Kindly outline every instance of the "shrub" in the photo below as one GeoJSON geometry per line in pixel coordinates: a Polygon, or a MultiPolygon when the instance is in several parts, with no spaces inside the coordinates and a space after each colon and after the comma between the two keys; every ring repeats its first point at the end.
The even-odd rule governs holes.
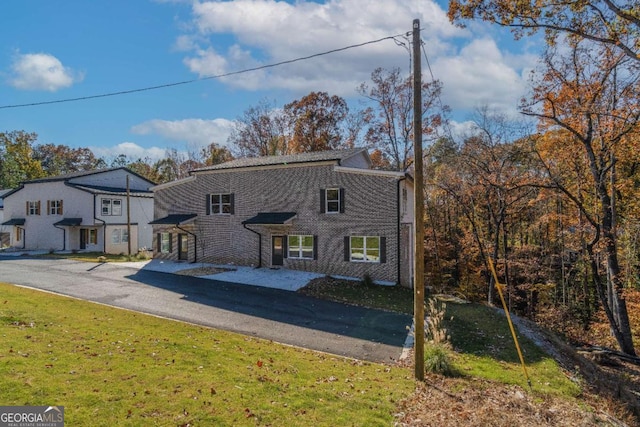
{"type": "Polygon", "coordinates": [[[374,284],[373,280],[369,274],[365,274],[363,277],[362,282],[363,285],[367,287],[370,287],[374,285],[374,284]]]}
{"type": "Polygon", "coordinates": [[[442,344],[437,344],[425,344],[424,361],[425,371],[431,373],[435,373],[443,375],[451,375],[453,371],[448,347],[442,344]]]}

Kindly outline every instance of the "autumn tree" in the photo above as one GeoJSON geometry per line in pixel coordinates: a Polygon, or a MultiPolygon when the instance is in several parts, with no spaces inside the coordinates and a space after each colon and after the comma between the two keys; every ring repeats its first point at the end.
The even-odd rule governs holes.
{"type": "Polygon", "coordinates": [[[252,157],[288,154],[286,122],[282,110],[276,108],[274,104],[262,99],[256,106],[249,107],[236,121],[227,142],[232,148],[235,154],[241,157],[252,157]]]}
{"type": "MultiPolygon", "coordinates": [[[[494,303],[494,285],[485,257],[490,257],[496,267],[500,264],[505,282],[511,289],[511,279],[508,256],[511,252],[511,233],[517,226],[518,213],[525,209],[534,191],[526,185],[530,174],[528,155],[520,145],[512,143],[523,131],[521,124],[487,107],[479,107],[473,118],[473,125],[458,149],[442,139],[434,147],[435,151],[431,155],[437,154],[441,160],[432,160],[441,163],[438,168],[429,161],[432,180],[429,184],[447,193],[457,205],[457,209],[465,216],[470,237],[466,243],[473,245],[476,253],[470,256],[476,259],[487,285],[485,294],[490,305],[494,303]]],[[[462,251],[461,245],[457,245],[458,249],[462,251]]]]}
{"type": "MultiPolygon", "coordinates": [[[[358,92],[371,102],[372,106],[367,110],[365,124],[368,128],[365,139],[369,146],[380,150],[390,160],[391,169],[403,171],[407,169],[412,163],[414,125],[413,114],[413,81],[411,77],[403,77],[399,68],[388,70],[377,68],[371,75],[371,84],[363,83],[358,87],[358,92]]],[[[448,108],[439,104],[439,97],[442,86],[439,81],[422,83],[422,97],[423,125],[422,132],[424,136],[434,136],[437,128],[443,122],[443,115],[447,112],[448,108]]]]}
{"type": "Polygon", "coordinates": [[[33,158],[34,145],[37,140],[37,134],[23,131],[12,131],[10,132],[0,132],[0,188],[13,188],[19,185],[22,181],[39,178],[44,176],[44,172],[39,161],[33,158]]]}
{"type": "Polygon", "coordinates": [[[204,166],[210,166],[222,163],[233,160],[234,158],[230,150],[226,147],[218,144],[213,142],[200,150],[201,160],[204,166]]]}
{"type": "Polygon", "coordinates": [[[99,168],[102,164],[100,161],[89,148],[74,148],[64,145],[57,145],[49,143],[50,144],[39,144],[33,147],[33,159],[39,161],[45,174],[48,176],[60,175],[80,171],[86,171],[99,168]]]}
{"type": "Polygon", "coordinates": [[[618,234],[617,230],[618,212],[615,202],[620,183],[616,168],[621,159],[634,158],[640,134],[640,63],[610,44],[595,44],[585,40],[575,40],[562,49],[550,47],[544,57],[542,70],[534,79],[530,102],[523,106],[523,112],[540,120],[542,130],[559,129],[564,131],[565,140],[557,140],[554,149],[538,150],[539,158],[548,177],[548,185],[561,191],[578,209],[590,227],[591,237],[586,247],[591,270],[591,281],[596,290],[614,335],[622,351],[633,356],[635,352],[623,290],[623,277],[618,255],[618,234]],[[586,179],[576,185],[567,181],[563,164],[558,164],[554,151],[568,150],[582,161],[586,179]],[[600,272],[602,267],[607,274],[603,276],[600,272]],[[601,257],[605,260],[601,266],[601,257]]]}
{"type": "Polygon", "coordinates": [[[287,119],[289,128],[291,133],[288,145],[289,152],[296,153],[331,150],[341,148],[346,148],[346,138],[344,126],[349,115],[349,109],[345,100],[337,95],[330,96],[327,92],[313,92],[284,106],[284,113],[287,119]]]}
{"type": "Polygon", "coordinates": [[[477,18],[512,29],[517,38],[532,34],[543,29],[548,44],[553,46],[557,40],[558,35],[565,35],[570,38],[588,40],[600,45],[605,45],[635,61],[640,62],[640,7],[636,0],[613,1],[609,0],[579,1],[570,0],[552,1],[548,0],[524,1],[500,0],[450,0],[448,14],[451,21],[463,25],[468,20],[477,18]]]}

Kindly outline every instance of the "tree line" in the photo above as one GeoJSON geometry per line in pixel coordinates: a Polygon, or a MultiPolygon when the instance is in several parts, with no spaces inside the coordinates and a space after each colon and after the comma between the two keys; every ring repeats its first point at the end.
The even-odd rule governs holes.
{"type": "MultiPolygon", "coordinates": [[[[279,108],[275,103],[264,100],[249,108],[235,120],[230,136],[224,145],[214,141],[200,149],[182,151],[167,149],[163,159],[131,158],[124,154],[117,154],[110,158],[97,157],[89,148],[77,148],[49,143],[38,143],[36,134],[23,131],[0,132],[0,188],[12,188],[25,180],[58,175],[78,171],[125,166],[156,183],[162,183],[185,177],[191,170],[224,162],[235,158],[290,154],[346,148],[370,147],[375,168],[404,170],[411,166],[413,128],[412,93],[411,77],[402,77],[400,69],[387,70],[380,68],[371,73],[372,83],[363,83],[357,89],[369,106],[351,111],[344,98],[324,92],[312,92],[279,108]]],[[[423,83],[424,134],[435,135],[436,130],[446,117],[447,109],[436,105],[442,87],[439,81],[423,83]]]]}
{"type": "MultiPolygon", "coordinates": [[[[484,2],[451,0],[449,14],[452,21],[463,26],[467,19],[481,19],[512,28],[518,37],[543,29],[547,47],[530,79],[530,91],[521,99],[520,110],[523,120],[515,120],[488,107],[478,107],[468,132],[457,137],[441,131],[447,128],[448,108],[438,103],[442,85],[437,81],[422,84],[423,116],[426,215],[422,222],[425,228],[425,282],[432,290],[458,294],[472,300],[495,303],[495,285],[488,266],[490,258],[498,268],[499,279],[505,286],[510,309],[558,328],[588,328],[598,314],[606,316],[613,338],[623,352],[635,355],[634,334],[626,301],[628,291],[640,288],[640,206],[637,195],[640,188],[640,59],[637,42],[640,29],[637,8],[605,2],[484,2]]],[[[127,166],[159,183],[182,177],[192,168],[238,157],[276,155],[361,146],[369,148],[375,168],[410,172],[413,162],[413,121],[411,77],[403,77],[399,70],[378,69],[358,88],[366,107],[352,111],[342,98],[315,91],[278,109],[266,100],[248,109],[236,122],[226,147],[213,143],[198,153],[183,154],[173,151],[153,164],[139,159],[132,163],[124,155],[112,159],[111,165],[127,166]]],[[[56,148],[71,161],[54,160],[56,147],[33,146],[35,135],[22,132],[0,134],[0,187],[9,187],[25,177],[104,164],[84,149],[56,148]]]]}

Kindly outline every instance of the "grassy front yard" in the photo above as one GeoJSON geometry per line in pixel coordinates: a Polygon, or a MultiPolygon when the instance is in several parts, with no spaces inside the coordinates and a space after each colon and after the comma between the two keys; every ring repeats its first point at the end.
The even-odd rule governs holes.
{"type": "MultiPolygon", "coordinates": [[[[553,359],[524,337],[521,342],[533,388],[527,387],[504,318],[491,309],[473,304],[448,303],[445,324],[451,337],[454,378],[428,374],[426,383],[416,384],[410,360],[402,366],[367,363],[283,345],[259,339],[178,322],[0,283],[0,405],[63,405],[67,425],[248,426],[322,426],[461,425],[587,425],[607,419],[598,408],[613,404],[594,395],[585,400],[586,390],[567,376],[553,359]]],[[[361,284],[319,281],[304,291],[313,295],[404,312],[411,309],[412,291],[391,287],[370,288],[361,284]]]]}
{"type": "Polygon", "coordinates": [[[415,386],[410,369],[361,362],[277,344],[272,342],[186,324],[0,283],[0,375],[2,387],[1,405],[63,405],[68,426],[156,425],[160,426],[205,425],[285,425],[289,426],[390,425],[398,401],[412,392],[415,386]]]}

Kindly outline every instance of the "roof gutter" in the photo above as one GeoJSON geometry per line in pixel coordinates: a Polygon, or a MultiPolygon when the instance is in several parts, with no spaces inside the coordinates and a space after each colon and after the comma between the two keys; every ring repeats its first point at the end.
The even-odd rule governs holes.
{"type": "MultiPolygon", "coordinates": [[[[106,253],[106,221],[105,221],[101,219],[97,218],[96,211],[96,204],[97,200],[96,199],[97,196],[94,192],[93,197],[94,201],[93,205],[93,216],[94,221],[98,221],[102,222],[103,228],[103,252],[106,253]]],[[[130,235],[129,238],[130,240],[130,235]]]]}
{"type": "Polygon", "coordinates": [[[401,239],[401,190],[400,186],[402,181],[406,180],[406,174],[405,176],[397,180],[397,198],[396,202],[397,216],[397,222],[396,226],[397,230],[397,238],[396,242],[397,250],[397,284],[400,285],[401,281],[401,247],[400,243],[401,239]]]}

